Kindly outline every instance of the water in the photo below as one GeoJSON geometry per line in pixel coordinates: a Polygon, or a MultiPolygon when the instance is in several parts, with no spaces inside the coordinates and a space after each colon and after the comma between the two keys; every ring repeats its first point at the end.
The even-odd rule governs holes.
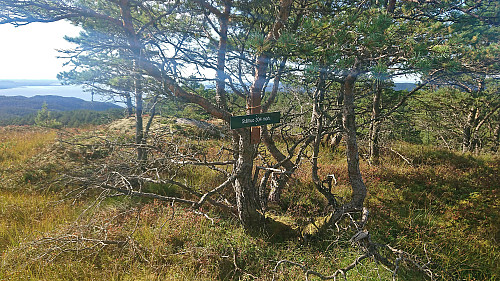
{"type": "MultiPolygon", "coordinates": [[[[38,95],[53,95],[65,97],[74,97],[82,99],[87,101],[91,101],[92,97],[90,92],[85,92],[82,86],[68,85],[45,85],[43,86],[25,86],[13,88],[5,89],[0,89],[0,95],[7,96],[19,96],[32,97],[38,95]]],[[[98,95],[94,95],[94,101],[107,101],[98,95]]]]}

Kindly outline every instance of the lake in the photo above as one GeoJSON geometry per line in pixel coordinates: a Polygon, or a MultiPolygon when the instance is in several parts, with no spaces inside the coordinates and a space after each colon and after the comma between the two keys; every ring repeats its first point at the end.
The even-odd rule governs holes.
{"type": "MultiPolygon", "coordinates": [[[[7,96],[19,96],[32,97],[38,95],[53,95],[65,97],[74,97],[82,99],[87,101],[91,101],[91,96],[90,92],[85,92],[81,86],[69,85],[45,85],[43,86],[25,86],[13,88],[4,89],[0,89],[0,95],[7,96]]],[[[103,100],[101,96],[95,94],[94,101],[106,101],[108,100],[103,100]]]]}

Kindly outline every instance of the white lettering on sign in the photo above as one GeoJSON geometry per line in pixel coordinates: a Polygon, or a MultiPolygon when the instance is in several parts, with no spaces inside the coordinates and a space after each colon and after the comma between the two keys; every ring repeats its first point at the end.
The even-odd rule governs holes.
{"type": "Polygon", "coordinates": [[[249,127],[254,127],[263,125],[267,124],[278,123],[280,122],[280,112],[275,112],[271,113],[257,114],[252,115],[242,116],[237,116],[231,117],[230,125],[231,129],[235,129],[249,127]]]}
{"type": "Polygon", "coordinates": [[[248,119],[250,118],[246,119],[242,119],[242,123],[244,124],[249,123],[254,123],[255,122],[254,119],[248,119]]]}
{"type": "Polygon", "coordinates": [[[261,116],[257,116],[257,117],[254,118],[256,119],[250,119],[252,123],[255,122],[255,123],[260,122],[262,122],[271,121],[271,117],[270,116],[266,116],[262,117],[261,116]]]}
{"type": "Polygon", "coordinates": [[[270,116],[266,116],[262,117],[258,116],[254,118],[243,118],[241,122],[242,122],[242,124],[256,123],[261,122],[271,121],[271,117],[270,116]]]}

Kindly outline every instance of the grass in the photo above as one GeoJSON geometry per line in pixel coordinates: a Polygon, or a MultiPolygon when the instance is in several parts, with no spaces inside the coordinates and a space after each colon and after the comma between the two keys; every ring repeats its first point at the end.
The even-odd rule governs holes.
{"type": "Polygon", "coordinates": [[[3,168],[20,164],[38,153],[40,150],[46,143],[54,140],[56,136],[56,132],[43,129],[34,129],[31,127],[0,127],[0,167],[3,168]]]}
{"type": "Polygon", "coordinates": [[[429,147],[405,144],[399,148],[402,154],[413,160],[414,168],[395,159],[386,159],[379,168],[367,168],[367,180],[370,192],[367,204],[374,214],[371,224],[376,231],[372,232],[378,239],[398,245],[403,248],[415,251],[422,256],[429,254],[436,263],[436,270],[445,280],[494,280],[500,278],[500,271],[498,267],[500,260],[499,242],[500,236],[500,203],[497,190],[500,186],[500,158],[491,156],[475,157],[429,147]]]}
{"type": "MultiPolygon", "coordinates": [[[[25,128],[0,129],[11,131],[2,135],[2,145],[15,151],[1,154],[0,169],[2,180],[0,186],[0,280],[255,280],[304,280],[303,272],[297,267],[282,265],[273,273],[277,260],[286,259],[304,264],[321,273],[329,274],[353,261],[359,253],[348,241],[352,233],[328,233],[311,241],[305,242],[295,238],[279,240],[266,234],[249,236],[236,221],[219,214],[215,211],[207,210],[216,220],[212,222],[184,207],[153,201],[130,198],[110,198],[81,215],[93,201],[90,197],[77,202],[64,200],[64,187],[53,181],[62,170],[73,167],[62,158],[50,153],[55,135],[54,131],[32,130],[25,128]],[[104,245],[90,241],[42,240],[48,237],[61,238],[65,235],[123,241],[128,239],[129,243],[104,245]]],[[[425,260],[426,256],[432,259],[434,270],[442,280],[495,280],[499,278],[499,201],[498,197],[500,158],[493,156],[472,156],[429,147],[397,143],[393,148],[413,162],[412,167],[391,151],[384,152],[382,166],[370,166],[364,161],[361,168],[370,193],[366,201],[371,213],[368,229],[374,241],[386,243],[415,254],[425,260]]],[[[308,178],[310,170],[304,165],[283,194],[283,201],[271,211],[290,223],[299,223],[307,217],[321,215],[324,211],[324,199],[314,191],[308,178]]],[[[335,174],[338,182],[335,192],[346,194],[349,190],[345,164],[342,156],[324,152],[321,156],[321,175],[335,174]]],[[[362,265],[348,274],[348,280],[390,280],[392,274],[370,260],[366,260],[362,265]]],[[[198,171],[180,171],[194,186],[217,185],[222,179],[200,167],[198,171]]],[[[401,271],[400,280],[422,280],[422,276],[408,265],[401,271]]],[[[149,185],[146,190],[175,195],[180,191],[159,185],[149,185]]],[[[80,158],[79,166],[85,163],[76,153],[70,157],[80,158]]]]}

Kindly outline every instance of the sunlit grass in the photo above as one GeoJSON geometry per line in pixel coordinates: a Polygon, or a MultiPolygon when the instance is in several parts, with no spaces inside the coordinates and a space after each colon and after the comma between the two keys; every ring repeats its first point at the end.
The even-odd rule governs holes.
{"type": "Polygon", "coordinates": [[[75,207],[68,204],[58,203],[57,196],[26,192],[12,192],[0,191],[0,250],[3,251],[10,247],[17,246],[26,239],[31,239],[36,238],[40,234],[52,231],[59,225],[69,222],[74,216],[75,207]]]}
{"type": "Polygon", "coordinates": [[[26,127],[22,129],[14,127],[0,127],[0,167],[7,167],[19,164],[37,154],[40,150],[42,148],[48,144],[53,142],[56,136],[56,132],[42,129],[35,129],[26,127]]]}
{"type": "MultiPolygon", "coordinates": [[[[47,188],[65,163],[55,155],[43,158],[40,154],[55,138],[55,132],[39,130],[31,131],[25,128],[11,131],[0,136],[16,154],[4,153],[0,162],[3,180],[0,190],[0,279],[25,280],[253,280],[305,280],[301,268],[285,265],[272,272],[277,261],[285,259],[301,263],[320,273],[328,275],[352,262],[359,254],[349,242],[349,232],[339,241],[329,232],[306,243],[297,237],[278,238],[280,231],[251,236],[243,230],[237,221],[208,208],[204,209],[214,218],[213,222],[181,206],[126,197],[117,197],[106,200],[80,217],[81,211],[93,201],[60,201],[63,188],[47,188]],[[56,243],[30,244],[42,237],[56,236],[66,232],[84,237],[105,237],[110,240],[128,240],[126,245],[112,245],[44,255],[61,245],[56,243]]],[[[385,151],[380,166],[371,166],[365,161],[361,161],[361,169],[369,191],[367,202],[370,212],[369,231],[374,242],[387,243],[412,253],[426,261],[427,257],[432,260],[432,269],[444,280],[494,280],[500,276],[498,267],[499,211],[498,189],[499,159],[491,156],[476,157],[434,148],[401,143],[394,146],[395,150],[411,160],[412,166],[391,151],[385,151]]],[[[282,203],[270,207],[273,216],[288,224],[299,226],[304,224],[307,217],[317,217],[324,213],[325,201],[310,182],[310,167],[306,162],[297,172],[282,196],[282,203]]],[[[348,201],[349,188],[345,158],[339,153],[332,154],[326,148],[320,156],[320,177],[334,173],[338,182],[333,191],[348,201]]],[[[200,167],[192,170],[178,171],[178,176],[201,191],[206,191],[223,181],[219,173],[200,167]]],[[[348,273],[347,280],[391,280],[391,273],[371,259],[366,259],[360,266],[348,273]]],[[[407,264],[401,271],[400,280],[422,280],[423,276],[407,264]]],[[[175,196],[179,191],[172,187],[150,184],[145,190],[175,196]]],[[[210,140],[197,145],[206,145],[207,156],[217,154],[217,141],[210,140]]]]}

